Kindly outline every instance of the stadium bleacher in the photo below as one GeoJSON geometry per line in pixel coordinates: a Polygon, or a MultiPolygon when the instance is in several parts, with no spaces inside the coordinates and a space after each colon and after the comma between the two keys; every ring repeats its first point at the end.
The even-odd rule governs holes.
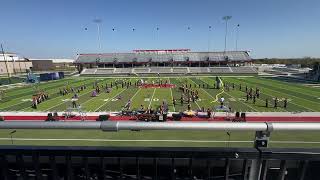
{"type": "Polygon", "coordinates": [[[173,73],[185,74],[189,72],[189,71],[187,67],[176,67],[172,68],[172,70],[173,73]]]}
{"type": "Polygon", "coordinates": [[[131,74],[132,72],[132,68],[115,68],[115,74],[131,74]]]}
{"type": "Polygon", "coordinates": [[[106,75],[137,74],[190,74],[258,74],[257,70],[253,67],[249,67],[243,66],[245,67],[159,67],[131,68],[102,68],[84,69],[81,74],[84,75],[106,75]]]}
{"type": "Polygon", "coordinates": [[[146,62],[144,63],[151,62],[172,62],[170,61],[179,62],[183,62],[187,61],[194,62],[205,62],[203,61],[216,62],[228,61],[239,62],[251,62],[252,60],[247,51],[229,51],[225,52],[196,52],[174,53],[167,53],[163,54],[155,53],[114,53],[92,54],[79,54],[75,62],[76,64],[87,63],[98,63],[96,62],[110,64],[117,62],[118,63],[126,63],[139,62],[139,63],[146,62]]]}
{"type": "Polygon", "coordinates": [[[135,68],[134,67],[133,72],[138,74],[141,73],[149,73],[150,69],[148,68],[135,68]]]}
{"type": "Polygon", "coordinates": [[[209,73],[209,71],[207,67],[189,67],[189,71],[191,74],[194,73],[209,73]]]}
{"type": "Polygon", "coordinates": [[[76,147],[28,146],[1,146],[1,170],[0,174],[3,179],[113,179],[254,179],[251,169],[255,169],[252,165],[253,161],[258,161],[260,169],[257,179],[317,179],[319,166],[319,149],[261,148],[201,148],[197,147],[189,148],[177,148],[173,147],[157,148],[151,147],[147,148],[135,147],[76,147]]]}
{"type": "Polygon", "coordinates": [[[89,74],[87,75],[95,74],[97,70],[98,69],[84,69],[81,74],[89,74]]]}
{"type": "Polygon", "coordinates": [[[102,74],[100,75],[107,74],[113,74],[115,70],[114,68],[98,68],[96,72],[94,73],[97,74],[102,74]]]}
{"type": "Polygon", "coordinates": [[[161,74],[172,73],[172,68],[170,67],[151,67],[150,70],[151,73],[156,73],[157,75],[157,73],[161,74]]]}
{"type": "Polygon", "coordinates": [[[243,73],[248,74],[253,73],[257,73],[257,70],[252,67],[247,66],[245,67],[232,67],[232,72],[235,73],[243,73]]]}
{"type": "Polygon", "coordinates": [[[229,67],[210,67],[209,70],[210,72],[215,74],[220,73],[224,74],[233,73],[231,72],[229,67]]]}

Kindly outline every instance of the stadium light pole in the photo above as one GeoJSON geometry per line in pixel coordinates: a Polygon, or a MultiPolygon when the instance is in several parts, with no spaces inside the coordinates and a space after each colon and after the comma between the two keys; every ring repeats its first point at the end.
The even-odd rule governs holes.
{"type": "Polygon", "coordinates": [[[238,45],[239,31],[240,25],[239,23],[236,27],[236,52],[238,49],[238,45]]]}
{"type": "Polygon", "coordinates": [[[222,18],[225,22],[225,41],[224,52],[226,52],[227,44],[227,35],[228,21],[233,17],[231,16],[225,16],[222,18]]]}
{"type": "Polygon", "coordinates": [[[100,26],[102,22],[102,20],[100,19],[94,19],[93,22],[97,24],[98,38],[98,47],[101,52],[102,49],[101,41],[100,32],[100,26]]]}
{"type": "Polygon", "coordinates": [[[208,29],[208,53],[210,51],[210,47],[211,43],[210,45],[211,41],[210,42],[211,38],[210,40],[211,37],[210,35],[211,35],[212,26],[209,26],[208,29]]]}
{"type": "MultiPolygon", "coordinates": [[[[158,45],[156,45],[156,49],[158,49],[159,51],[160,47],[160,43],[159,32],[160,29],[158,25],[156,28],[156,42],[154,42],[158,45]]],[[[159,61],[159,56],[160,58],[159,53],[159,52],[158,50],[156,55],[157,57],[157,61],[159,61]]],[[[157,65],[158,67],[158,62],[157,65]]]]}
{"type": "Polygon", "coordinates": [[[159,49],[159,31],[160,29],[157,25],[156,30],[156,42],[158,45],[157,44],[157,49],[159,49]]]}

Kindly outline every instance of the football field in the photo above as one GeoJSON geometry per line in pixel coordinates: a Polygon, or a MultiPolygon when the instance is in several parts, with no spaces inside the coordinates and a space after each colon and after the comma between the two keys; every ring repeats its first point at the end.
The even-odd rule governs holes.
{"type": "Polygon", "coordinates": [[[142,107],[156,109],[165,101],[169,107],[169,111],[174,112],[183,111],[187,109],[187,104],[186,100],[181,104],[180,100],[182,92],[178,87],[186,86],[192,90],[198,92],[199,98],[194,101],[190,101],[191,109],[195,110],[203,108],[207,108],[214,109],[219,103],[221,96],[225,99],[224,103],[234,111],[245,112],[320,112],[320,92],[318,87],[314,86],[307,86],[301,83],[279,81],[268,77],[233,76],[225,77],[220,77],[224,85],[230,88],[221,87],[220,89],[214,88],[216,81],[216,77],[181,77],[139,78],[86,78],[80,77],[67,79],[35,85],[30,85],[23,87],[6,90],[2,93],[0,111],[23,111],[27,112],[34,111],[55,111],[62,112],[72,105],[71,100],[73,95],[77,93],[79,97],[77,103],[85,111],[90,112],[121,111],[130,99],[131,101],[130,110],[137,110],[142,107]],[[133,85],[136,81],[141,79],[145,82],[152,84],[160,81],[174,84],[175,88],[140,88],[133,85]],[[49,99],[38,105],[37,109],[31,108],[32,100],[32,95],[42,91],[49,94],[49,99]],[[83,85],[87,85],[86,89],[80,92],[70,93],[64,96],[59,94],[59,89],[70,88],[76,89],[83,85]],[[255,99],[251,98],[247,99],[247,92],[252,88],[254,93],[257,88],[260,90],[260,97],[255,99]],[[94,83],[100,85],[101,92],[95,97],[91,97],[94,90],[94,83]],[[131,82],[131,86],[122,86],[123,82],[131,82]],[[278,98],[277,108],[274,107],[275,99],[278,98]],[[284,100],[287,99],[287,107],[284,109],[284,100]],[[108,94],[105,89],[106,84],[110,90],[108,94]],[[172,98],[176,99],[176,104],[174,107],[172,98]],[[266,107],[266,99],[268,102],[268,107],[266,107]],[[112,88],[109,86],[113,84],[112,88]],[[114,85],[118,83],[117,87],[114,85]]]}
{"type": "MultiPolygon", "coordinates": [[[[76,77],[55,81],[6,90],[2,94],[1,98],[0,111],[47,111],[51,112],[56,111],[62,112],[72,105],[70,100],[74,94],[60,95],[58,89],[69,88],[77,88],[86,84],[86,89],[78,93],[79,98],[77,102],[86,112],[113,111],[121,111],[130,99],[131,101],[131,110],[137,110],[142,107],[156,109],[165,101],[169,106],[169,111],[183,111],[187,109],[187,102],[180,103],[181,91],[178,87],[186,85],[199,93],[199,100],[190,103],[192,109],[209,108],[213,109],[219,105],[218,99],[223,97],[227,106],[231,107],[233,111],[248,112],[320,112],[320,89],[315,85],[305,83],[284,81],[271,77],[247,76],[221,76],[222,83],[230,88],[215,89],[216,76],[196,76],[190,77],[182,76],[180,77],[133,77],[129,78],[123,77],[104,78],[100,77],[76,77]],[[140,88],[133,85],[136,81],[141,79],[145,82],[150,83],[167,82],[176,86],[173,88],[140,88]],[[32,95],[40,91],[49,93],[49,99],[38,105],[37,109],[31,108],[31,101],[32,95]],[[259,89],[261,93],[254,104],[253,99],[247,100],[245,88],[254,90],[259,89]],[[101,92],[95,97],[91,96],[94,89],[94,84],[98,84],[101,88],[101,92]],[[109,89],[112,81],[113,87],[109,93],[105,92],[106,83],[109,89]],[[273,106],[275,97],[279,100],[277,109],[273,106]],[[131,82],[132,86],[120,86],[124,82],[131,82]],[[288,101],[287,108],[283,107],[284,98],[288,101]],[[177,104],[173,106],[172,98],[177,99],[177,104]],[[268,108],[264,105],[268,98],[268,108]],[[118,88],[114,85],[118,83],[118,88]]],[[[12,136],[12,140],[10,134],[11,130],[0,130],[0,144],[33,145],[41,145],[108,146],[199,146],[203,147],[214,146],[224,147],[229,146],[253,146],[254,132],[229,132],[230,136],[225,132],[193,131],[139,131],[104,132],[89,130],[74,130],[70,131],[58,130],[17,130],[12,136]]],[[[274,132],[271,136],[271,147],[320,147],[320,132],[284,132],[278,133],[274,132]]]]}

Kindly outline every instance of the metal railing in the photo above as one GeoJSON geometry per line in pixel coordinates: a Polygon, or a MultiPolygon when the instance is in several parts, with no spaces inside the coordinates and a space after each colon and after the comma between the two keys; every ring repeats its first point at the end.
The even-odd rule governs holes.
{"type": "MultiPolygon", "coordinates": [[[[217,131],[254,131],[256,134],[254,145],[257,150],[261,153],[261,148],[268,147],[268,143],[271,132],[278,131],[311,131],[320,130],[320,123],[274,123],[276,122],[268,123],[269,122],[261,123],[230,122],[145,122],[123,121],[107,121],[85,122],[86,121],[78,122],[65,122],[61,121],[57,122],[53,122],[17,121],[12,122],[8,121],[2,121],[0,124],[0,129],[62,129],[69,130],[67,129],[95,130],[110,131],[133,130],[194,130],[217,131]]],[[[258,156],[251,161],[250,170],[248,174],[249,179],[264,179],[264,175],[265,161],[262,156],[258,156]]],[[[281,161],[280,168],[281,169],[280,180],[285,178],[286,161],[281,161]]],[[[237,153],[235,153],[235,158],[237,158],[237,153]]]]}
{"type": "Polygon", "coordinates": [[[58,121],[54,122],[44,121],[20,121],[4,121],[0,122],[0,129],[85,129],[93,129],[107,131],[134,130],[193,130],[222,131],[270,131],[268,132],[277,131],[309,131],[320,130],[320,123],[274,123],[276,122],[268,123],[256,123],[234,122],[146,122],[124,121],[104,121],[88,122],[84,121],[80,122],[70,122],[58,121]]]}

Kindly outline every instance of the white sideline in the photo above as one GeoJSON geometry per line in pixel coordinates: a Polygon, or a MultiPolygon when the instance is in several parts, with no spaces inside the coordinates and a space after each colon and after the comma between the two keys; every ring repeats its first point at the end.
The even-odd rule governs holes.
{"type": "MultiPolygon", "coordinates": [[[[14,140],[15,141],[78,141],[99,142],[172,142],[193,143],[242,143],[252,143],[255,141],[238,141],[230,140],[232,141],[222,140],[187,140],[171,139],[167,140],[161,139],[88,139],[72,138],[68,139],[64,138],[11,138],[0,138],[0,141],[14,140]]],[[[270,141],[270,143],[279,144],[283,143],[286,144],[320,144],[320,142],[316,141],[270,141]]]]}
{"type": "Polygon", "coordinates": [[[155,87],[153,93],[153,94],[150,101],[148,108],[149,109],[150,109],[152,101],[153,101],[154,96],[156,89],[155,87]]]}

